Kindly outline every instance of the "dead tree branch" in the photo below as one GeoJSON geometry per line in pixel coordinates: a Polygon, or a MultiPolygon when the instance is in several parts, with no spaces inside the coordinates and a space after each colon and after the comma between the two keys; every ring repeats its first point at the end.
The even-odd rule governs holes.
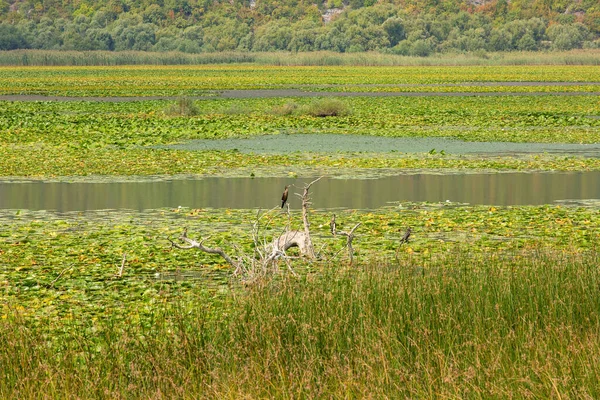
{"type": "Polygon", "coordinates": [[[305,255],[309,254],[307,249],[306,244],[305,232],[296,230],[292,230],[284,233],[278,237],[273,240],[272,245],[274,249],[279,250],[284,252],[293,247],[298,247],[301,255],[305,255]]]}
{"type": "Polygon", "coordinates": [[[354,250],[352,244],[354,237],[355,237],[354,232],[361,224],[360,222],[355,225],[349,232],[342,231],[338,231],[335,218],[335,213],[333,215],[330,222],[330,228],[331,234],[335,237],[336,235],[345,236],[346,238],[346,245],[335,254],[334,257],[338,255],[344,248],[348,248],[348,252],[350,260],[350,264],[354,263],[353,262],[353,256],[354,250]]]}
{"type": "Polygon", "coordinates": [[[186,228],[179,238],[180,241],[188,243],[188,246],[181,245],[169,238],[168,239],[171,243],[173,247],[180,249],[188,249],[197,248],[202,251],[211,254],[217,254],[227,261],[231,266],[235,268],[237,273],[242,269],[239,263],[235,261],[229,256],[220,248],[212,248],[206,247],[203,243],[209,238],[198,241],[187,237],[187,230],[186,228]]]}
{"type": "MultiPolygon", "coordinates": [[[[312,185],[324,177],[322,176],[305,185],[303,193],[301,196],[302,202],[302,218],[304,230],[303,231],[293,230],[289,230],[289,223],[284,233],[273,240],[271,244],[274,251],[286,251],[292,247],[298,247],[301,254],[310,259],[316,258],[315,252],[310,233],[309,210],[311,203],[310,201],[309,190],[312,185]]],[[[288,210],[288,217],[289,215],[289,208],[288,210]]]]}
{"type": "Polygon", "coordinates": [[[297,245],[297,241],[303,238],[303,232],[297,231],[289,231],[282,235],[271,244],[262,243],[259,236],[260,228],[260,220],[264,218],[268,213],[261,215],[259,210],[253,229],[253,238],[255,246],[254,254],[250,255],[245,254],[236,244],[233,245],[241,255],[235,260],[230,256],[221,248],[213,248],[205,246],[204,242],[210,238],[195,240],[187,237],[187,227],[178,239],[185,244],[181,244],[170,238],[167,238],[173,247],[186,250],[193,249],[198,249],[206,253],[219,255],[235,268],[234,275],[243,275],[252,278],[266,274],[270,265],[281,259],[285,260],[288,268],[295,276],[296,274],[289,263],[289,258],[285,252],[289,247],[297,245]],[[298,237],[294,234],[299,233],[298,237]]]}
{"type": "Polygon", "coordinates": [[[121,265],[119,270],[116,276],[120,278],[122,277],[126,261],[126,253],[123,253],[123,256],[121,265]]]}
{"type": "Polygon", "coordinates": [[[55,284],[65,273],[73,268],[73,265],[70,266],[62,270],[56,278],[50,283],[48,287],[51,288],[53,288],[55,284]]]}
{"type": "Polygon", "coordinates": [[[309,190],[312,185],[324,177],[322,176],[305,185],[304,190],[302,196],[302,217],[304,229],[304,235],[306,254],[309,258],[314,259],[315,257],[315,253],[314,248],[310,234],[309,209],[311,203],[309,194],[309,190]]]}
{"type": "MultiPolygon", "coordinates": [[[[254,251],[249,255],[233,242],[233,246],[238,255],[235,260],[220,248],[211,248],[204,245],[205,239],[195,240],[187,237],[187,227],[182,233],[177,242],[169,237],[172,247],[180,249],[198,249],[206,253],[219,255],[235,268],[234,275],[242,274],[252,279],[266,274],[269,270],[269,266],[277,267],[279,260],[283,260],[291,273],[296,275],[290,262],[294,257],[289,257],[285,252],[292,247],[298,247],[301,255],[309,259],[317,258],[310,233],[309,208],[311,204],[309,193],[310,187],[324,177],[322,176],[304,186],[302,195],[297,194],[302,199],[302,214],[303,230],[291,230],[291,216],[289,204],[282,212],[287,214],[287,223],[280,234],[269,242],[265,239],[264,235],[273,221],[272,213],[279,209],[279,206],[265,213],[257,212],[256,219],[252,227],[252,239],[254,243],[254,251]]],[[[348,237],[346,245],[349,249],[351,261],[353,256],[352,242],[355,229],[361,224],[359,223],[348,233],[340,233],[348,237]]],[[[331,232],[335,235],[335,226],[331,232]]]]}
{"type": "Polygon", "coordinates": [[[347,238],[346,245],[345,247],[348,248],[348,252],[350,260],[350,263],[352,266],[353,262],[353,256],[354,250],[352,244],[353,240],[355,236],[354,233],[357,228],[362,224],[359,221],[349,232],[341,231],[333,231],[335,232],[341,236],[345,236],[347,238]]]}

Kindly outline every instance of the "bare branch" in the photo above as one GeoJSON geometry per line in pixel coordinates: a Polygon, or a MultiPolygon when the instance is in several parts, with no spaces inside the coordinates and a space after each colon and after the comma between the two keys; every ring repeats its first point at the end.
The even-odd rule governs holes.
{"type": "Polygon", "coordinates": [[[352,242],[354,238],[355,237],[354,232],[361,224],[359,221],[350,231],[350,232],[341,231],[337,231],[337,233],[341,236],[346,236],[347,239],[345,248],[346,247],[347,247],[351,266],[353,263],[353,255],[354,251],[353,249],[352,242]]]}
{"type": "Polygon", "coordinates": [[[326,176],[323,176],[325,175],[321,176],[311,182],[306,185],[305,184],[305,189],[306,191],[315,183],[326,176]]]}
{"type": "Polygon", "coordinates": [[[309,258],[314,259],[315,257],[315,253],[314,248],[310,234],[309,209],[310,203],[309,190],[312,185],[324,177],[325,176],[320,176],[320,177],[305,185],[304,190],[302,197],[302,215],[304,230],[304,235],[306,254],[309,258]]]}
{"type": "Polygon", "coordinates": [[[73,265],[70,266],[62,270],[56,278],[52,281],[48,287],[51,288],[53,288],[55,283],[62,277],[62,275],[73,268],[73,265]]]}
{"type": "Polygon", "coordinates": [[[116,276],[120,278],[121,277],[122,277],[126,260],[126,253],[123,253],[123,256],[121,265],[119,270],[116,276]]]}
{"type": "Polygon", "coordinates": [[[285,260],[286,265],[288,269],[293,275],[297,277],[298,276],[296,272],[293,269],[291,265],[289,257],[286,257],[285,260]]]}
{"type": "Polygon", "coordinates": [[[168,238],[171,243],[173,247],[180,249],[188,249],[197,248],[202,251],[211,254],[218,254],[223,258],[232,266],[237,269],[239,268],[239,264],[234,261],[220,248],[210,248],[203,245],[203,243],[206,239],[199,241],[194,240],[187,237],[187,228],[179,238],[180,240],[185,242],[189,244],[188,246],[184,246],[179,244],[168,238]]]}
{"type": "Polygon", "coordinates": [[[323,250],[326,245],[326,243],[323,243],[320,248],[316,253],[315,255],[317,259],[320,259],[321,258],[321,254],[323,250]]]}

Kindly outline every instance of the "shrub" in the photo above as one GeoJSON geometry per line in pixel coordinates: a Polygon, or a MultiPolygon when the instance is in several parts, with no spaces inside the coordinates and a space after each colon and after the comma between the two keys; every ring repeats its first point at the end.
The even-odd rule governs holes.
{"type": "Polygon", "coordinates": [[[351,110],[347,104],[337,99],[321,99],[313,102],[306,106],[303,113],[313,116],[319,117],[338,116],[342,116],[350,114],[351,110]]]}
{"type": "Polygon", "coordinates": [[[171,115],[193,116],[199,114],[200,110],[192,99],[188,97],[183,96],[178,98],[176,103],[169,106],[165,111],[166,114],[171,115]]]}
{"type": "Polygon", "coordinates": [[[276,106],[272,108],[271,113],[272,114],[278,116],[282,116],[291,115],[297,112],[297,111],[299,107],[297,103],[293,102],[288,102],[280,106],[276,106]]]}

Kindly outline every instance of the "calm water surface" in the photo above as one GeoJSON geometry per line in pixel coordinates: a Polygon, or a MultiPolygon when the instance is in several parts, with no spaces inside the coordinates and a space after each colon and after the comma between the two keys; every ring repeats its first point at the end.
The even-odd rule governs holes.
{"type": "Polygon", "coordinates": [[[235,150],[245,153],[264,153],[287,154],[291,149],[295,152],[341,152],[426,153],[432,150],[439,152],[443,151],[448,154],[489,154],[504,155],[542,153],[573,155],[588,157],[600,157],[600,143],[590,144],[544,143],[483,142],[473,142],[441,137],[389,137],[349,134],[307,134],[295,133],[293,134],[258,135],[245,138],[209,139],[190,140],[179,144],[154,146],[160,148],[194,151],[217,150],[235,150]]]}
{"type": "MultiPolygon", "coordinates": [[[[530,205],[549,204],[562,200],[600,199],[600,171],[586,172],[550,173],[506,173],[439,175],[431,174],[402,175],[377,179],[322,179],[312,188],[313,208],[351,208],[355,209],[376,208],[397,202],[412,201],[438,202],[447,200],[473,204],[506,205],[530,205]]],[[[107,209],[129,209],[140,210],[165,207],[216,208],[271,208],[278,205],[285,184],[293,184],[292,192],[301,193],[304,183],[313,179],[267,178],[205,178],[194,180],[180,180],[148,182],[91,183],[34,182],[16,183],[0,182],[0,209],[56,210],[62,212],[107,209]]],[[[300,208],[300,200],[295,196],[290,195],[291,208],[300,208]]]]}

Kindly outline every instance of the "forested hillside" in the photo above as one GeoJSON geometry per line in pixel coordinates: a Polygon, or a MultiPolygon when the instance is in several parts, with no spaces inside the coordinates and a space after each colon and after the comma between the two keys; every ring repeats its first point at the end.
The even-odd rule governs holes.
{"type": "Polygon", "coordinates": [[[437,52],[471,52],[529,50],[567,50],[577,48],[600,48],[600,2],[596,0],[407,0],[384,1],[366,0],[327,0],[321,3],[310,0],[115,0],[88,1],[81,0],[0,0],[0,50],[21,49],[179,51],[193,53],[223,51],[305,51],[328,50],[342,52],[377,51],[406,55],[424,56],[437,52]]]}

